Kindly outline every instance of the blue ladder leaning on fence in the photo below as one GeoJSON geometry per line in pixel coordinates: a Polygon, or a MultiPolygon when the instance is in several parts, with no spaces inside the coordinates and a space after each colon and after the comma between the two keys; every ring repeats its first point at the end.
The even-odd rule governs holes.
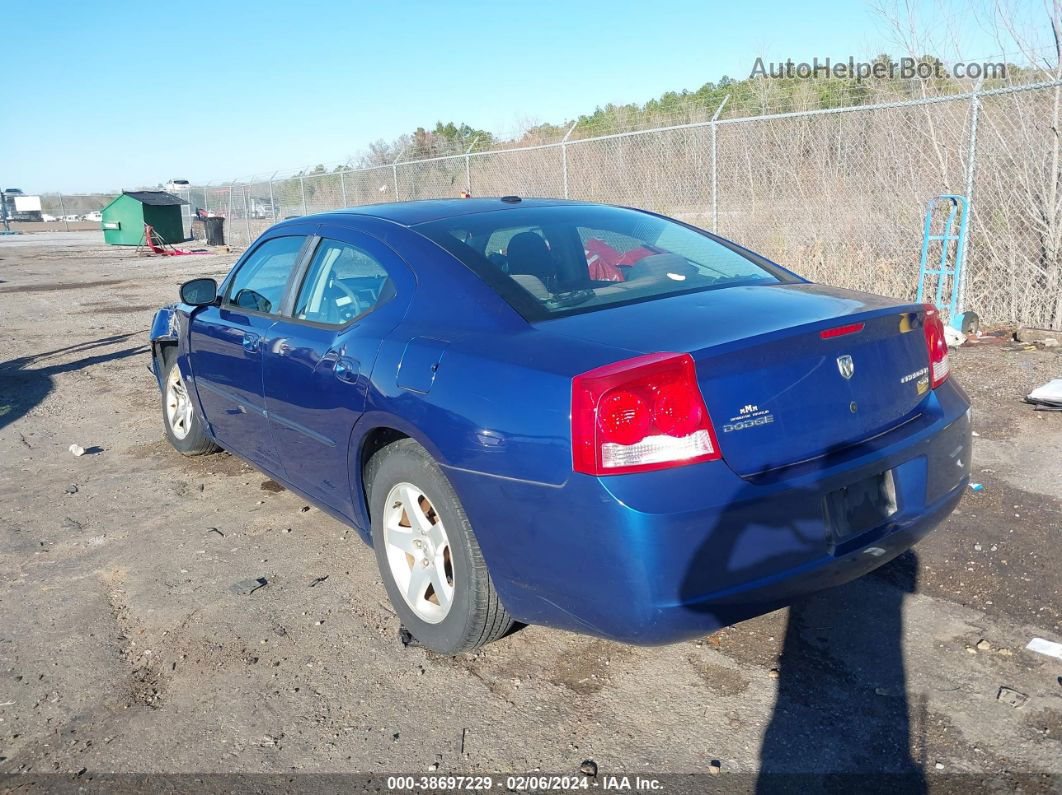
{"type": "Polygon", "coordinates": [[[949,326],[965,334],[976,333],[980,321],[975,313],[961,311],[963,269],[968,221],[968,200],[965,195],[943,194],[929,200],[926,210],[917,289],[917,301],[923,302],[926,291],[926,276],[933,276],[936,280],[934,303],[943,313],[947,313],[949,326]],[[948,211],[941,234],[932,234],[934,212],[941,203],[947,203],[948,211]],[[940,241],[939,267],[930,268],[928,264],[930,241],[940,241]],[[953,265],[948,268],[948,259],[954,248],[953,265]],[[946,286],[949,294],[946,304],[943,299],[946,286]]]}

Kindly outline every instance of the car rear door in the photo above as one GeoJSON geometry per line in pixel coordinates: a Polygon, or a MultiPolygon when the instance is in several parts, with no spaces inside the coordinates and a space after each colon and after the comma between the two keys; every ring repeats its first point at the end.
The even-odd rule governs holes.
{"type": "Polygon", "coordinates": [[[303,249],[310,236],[307,229],[284,228],[257,243],[235,267],[223,286],[219,304],[200,308],[192,315],[189,330],[190,361],[197,391],[205,417],[215,438],[222,446],[280,474],[283,470],[270,436],[262,386],[262,350],[281,309],[303,249]]]}
{"type": "Polygon", "coordinates": [[[265,407],[276,447],[292,484],[342,513],[352,516],[353,504],[348,464],[349,442],[353,426],[364,408],[370,375],[381,341],[403,317],[412,290],[413,277],[407,266],[389,247],[370,235],[347,229],[322,225],[296,278],[297,292],[289,310],[270,327],[263,353],[265,407]]]}

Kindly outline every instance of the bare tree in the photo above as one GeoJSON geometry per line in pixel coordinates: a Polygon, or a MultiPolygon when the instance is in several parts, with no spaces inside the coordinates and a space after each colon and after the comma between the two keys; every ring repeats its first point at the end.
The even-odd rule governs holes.
{"type": "MultiPolygon", "coordinates": [[[[1059,125],[1062,114],[1062,86],[1055,86],[1051,93],[1050,111],[1043,115],[1043,109],[1016,95],[1008,102],[1010,114],[1002,118],[989,117],[987,121],[996,144],[1007,155],[1012,197],[1023,208],[1029,231],[1036,239],[1036,252],[1031,262],[1035,278],[1033,287],[1042,286],[1053,305],[1047,322],[1054,327],[1062,327],[1062,180],[1059,125]]],[[[1026,63],[1045,81],[1062,81],[1062,0],[1051,0],[1043,4],[1048,26],[1024,20],[1019,11],[1012,3],[996,0],[989,21],[1002,51],[1016,48],[1026,63]]]]}

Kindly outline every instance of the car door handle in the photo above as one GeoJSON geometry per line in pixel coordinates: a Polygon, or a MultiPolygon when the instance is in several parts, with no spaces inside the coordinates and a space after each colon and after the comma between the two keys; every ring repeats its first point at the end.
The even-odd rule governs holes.
{"type": "Polygon", "coordinates": [[[334,373],[337,379],[346,383],[356,383],[359,374],[360,366],[357,361],[349,357],[341,356],[336,361],[334,368],[334,373]]]}
{"type": "Polygon", "coordinates": [[[257,352],[261,338],[259,335],[245,331],[242,341],[242,345],[245,350],[249,352],[257,352]]]}

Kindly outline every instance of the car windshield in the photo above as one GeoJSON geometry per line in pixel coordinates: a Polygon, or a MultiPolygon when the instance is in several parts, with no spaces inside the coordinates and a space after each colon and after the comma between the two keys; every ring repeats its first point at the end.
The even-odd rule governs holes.
{"type": "Polygon", "coordinates": [[[798,281],[794,276],[759,256],[709,234],[658,216],[618,207],[573,204],[491,211],[423,223],[414,228],[450,252],[491,286],[529,321],[537,320],[681,294],[743,285],[759,285],[798,281]]]}

